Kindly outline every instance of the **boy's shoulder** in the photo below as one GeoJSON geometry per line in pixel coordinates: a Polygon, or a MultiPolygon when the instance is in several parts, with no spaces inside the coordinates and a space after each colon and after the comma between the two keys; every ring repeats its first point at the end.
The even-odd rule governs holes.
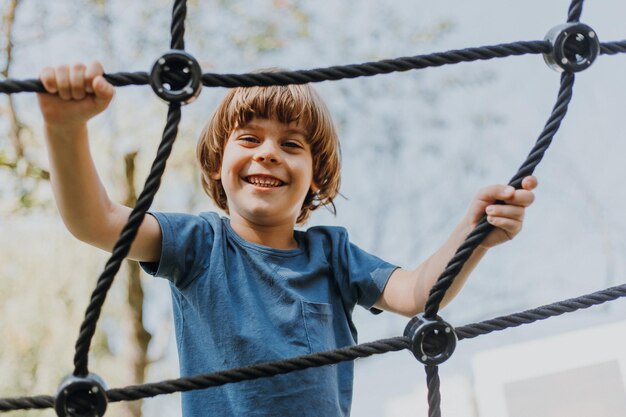
{"type": "Polygon", "coordinates": [[[149,214],[156,218],[160,226],[163,233],[182,238],[190,234],[203,233],[216,233],[222,228],[223,220],[218,213],[212,212],[201,212],[197,214],[184,213],[180,212],[150,211],[149,214]]]}

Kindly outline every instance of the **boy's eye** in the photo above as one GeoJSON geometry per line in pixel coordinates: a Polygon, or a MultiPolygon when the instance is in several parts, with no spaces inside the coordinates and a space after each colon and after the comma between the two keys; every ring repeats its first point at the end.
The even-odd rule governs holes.
{"type": "Polygon", "coordinates": [[[283,143],[283,146],[291,148],[302,148],[302,147],[298,142],[294,141],[287,141],[283,143]]]}
{"type": "Polygon", "coordinates": [[[242,141],[250,143],[258,143],[258,141],[256,138],[249,136],[243,136],[238,139],[241,141],[242,141]]]}

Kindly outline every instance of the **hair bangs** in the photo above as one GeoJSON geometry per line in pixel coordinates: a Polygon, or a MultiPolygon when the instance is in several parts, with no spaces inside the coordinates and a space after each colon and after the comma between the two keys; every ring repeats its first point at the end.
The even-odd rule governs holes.
{"type": "Polygon", "coordinates": [[[285,124],[296,122],[308,127],[313,126],[315,108],[308,93],[307,89],[297,85],[243,88],[238,93],[234,95],[228,109],[230,124],[233,128],[245,126],[255,118],[275,120],[285,124]]]}

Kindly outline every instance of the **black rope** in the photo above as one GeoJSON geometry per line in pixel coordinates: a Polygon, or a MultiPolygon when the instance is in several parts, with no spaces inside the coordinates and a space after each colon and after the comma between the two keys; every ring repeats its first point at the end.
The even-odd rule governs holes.
{"type": "Polygon", "coordinates": [[[425,366],[426,375],[427,377],[428,399],[428,404],[429,408],[428,415],[430,417],[441,417],[441,411],[440,407],[441,403],[440,386],[440,379],[438,373],[438,366],[425,366]]]}
{"type": "MultiPolygon", "coordinates": [[[[540,54],[552,52],[550,44],[545,41],[526,41],[441,52],[351,65],[304,70],[264,73],[227,74],[205,73],[202,77],[203,85],[207,87],[224,87],[228,88],[312,83],[379,75],[475,61],[529,54],[540,54]]],[[[46,92],[39,79],[14,80],[8,79],[0,82],[0,94],[14,94],[24,92],[46,92]]],[[[124,72],[105,74],[105,79],[116,87],[150,84],[148,72],[124,72]]],[[[613,55],[626,52],[626,40],[601,43],[600,54],[613,55]]]]}
{"type": "MultiPolygon", "coordinates": [[[[364,76],[370,76],[452,64],[512,56],[549,53],[552,49],[547,41],[523,41],[512,43],[478,47],[421,55],[341,66],[336,66],[307,70],[289,71],[270,73],[222,74],[209,73],[203,74],[203,85],[209,87],[242,87],[299,84],[311,82],[333,81],[364,76]]],[[[0,81],[0,93],[11,94],[22,92],[46,92],[39,79],[19,80],[10,80],[0,81]]],[[[145,72],[123,72],[125,73],[106,74],[105,77],[113,86],[142,85],[148,84],[149,75],[145,72]]]]}
{"type": "Polygon", "coordinates": [[[472,338],[489,333],[538,321],[587,308],[618,299],[626,296],[626,284],[624,284],[574,298],[569,299],[517,313],[477,323],[466,325],[455,329],[459,340],[472,338]]]}
{"type": "MultiPolygon", "coordinates": [[[[394,337],[354,346],[281,360],[247,366],[213,373],[182,378],[153,383],[108,390],[107,395],[110,402],[130,401],[178,392],[210,388],[227,384],[273,376],[301,370],[335,364],[385,353],[403,350],[408,348],[409,342],[406,337],[394,337]]],[[[53,406],[53,397],[27,397],[0,399],[0,412],[22,409],[48,408],[53,406]]]]}
{"type": "Polygon", "coordinates": [[[0,398],[0,412],[3,412],[17,410],[40,409],[52,408],[54,405],[54,397],[52,396],[41,395],[41,396],[22,397],[10,398],[0,398]]]}
{"type": "Polygon", "coordinates": [[[344,348],[265,363],[258,364],[209,374],[166,381],[158,383],[131,386],[121,389],[113,389],[106,391],[110,401],[129,401],[164,394],[209,388],[237,382],[245,381],[303,370],[308,368],[319,367],[390,352],[403,350],[407,348],[409,344],[408,339],[404,337],[396,337],[344,348]]]}
{"type": "Polygon", "coordinates": [[[579,22],[582,13],[583,3],[584,0],[572,0],[568,12],[568,17],[567,22],[579,22]]]}
{"type": "MultiPolygon", "coordinates": [[[[182,391],[201,389],[242,381],[272,376],[293,371],[303,370],[309,367],[330,365],[341,362],[408,348],[410,342],[404,337],[381,340],[351,347],[299,357],[208,374],[116,389],[106,391],[110,401],[129,401],[182,391]]],[[[472,338],[513,327],[584,309],[626,296],[626,284],[518,313],[455,328],[459,341],[472,338]]],[[[55,397],[45,396],[30,397],[8,398],[0,399],[0,412],[16,410],[51,408],[55,397]]],[[[429,384],[429,404],[438,398],[435,390],[440,385],[438,380],[429,384]]]]}
{"type": "Polygon", "coordinates": [[[369,76],[454,64],[529,54],[541,54],[551,52],[551,47],[548,41],[527,41],[446,51],[437,53],[370,62],[365,63],[308,70],[246,74],[203,74],[203,85],[213,87],[242,87],[296,84],[336,80],[369,76]]]}
{"type": "MultiPolygon", "coordinates": [[[[521,188],[521,182],[525,176],[531,175],[545,154],[567,111],[567,108],[572,96],[572,90],[575,77],[569,73],[563,73],[561,77],[561,84],[556,103],[542,133],[527,158],[513,178],[508,183],[517,189],[521,188]]],[[[486,221],[486,216],[483,216],[476,227],[468,236],[465,241],[459,248],[431,290],[425,309],[425,316],[431,318],[435,317],[439,309],[440,304],[449,288],[467,260],[478,246],[491,231],[494,227],[486,221]]]]}
{"type": "Polygon", "coordinates": [[[171,49],[185,50],[184,41],[185,26],[184,26],[187,10],[186,4],[186,0],[175,0],[173,8],[172,18],[171,33],[171,43],[170,45],[171,49]]]}
{"type": "Polygon", "coordinates": [[[619,53],[626,53],[626,41],[617,41],[619,42],[601,43],[600,46],[600,54],[613,55],[619,53]]]}
{"type": "Polygon", "coordinates": [[[180,105],[174,103],[170,105],[162,140],[147,180],[127,223],[124,227],[118,240],[115,245],[111,256],[98,280],[97,286],[93,293],[76,343],[74,361],[74,376],[86,376],[88,372],[88,353],[100,313],[108,291],[112,284],[114,277],[128,253],[146,212],[149,208],[160,185],[161,178],[164,172],[167,159],[171,152],[173,144],[176,138],[178,127],[181,117],[180,105]]]}

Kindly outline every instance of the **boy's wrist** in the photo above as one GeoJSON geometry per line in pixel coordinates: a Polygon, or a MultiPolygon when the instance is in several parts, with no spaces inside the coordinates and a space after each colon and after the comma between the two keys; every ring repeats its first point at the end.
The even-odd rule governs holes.
{"type": "Polygon", "coordinates": [[[57,137],[72,137],[82,133],[87,130],[87,126],[86,122],[72,123],[67,123],[57,124],[44,122],[44,128],[48,134],[57,137]]]}

